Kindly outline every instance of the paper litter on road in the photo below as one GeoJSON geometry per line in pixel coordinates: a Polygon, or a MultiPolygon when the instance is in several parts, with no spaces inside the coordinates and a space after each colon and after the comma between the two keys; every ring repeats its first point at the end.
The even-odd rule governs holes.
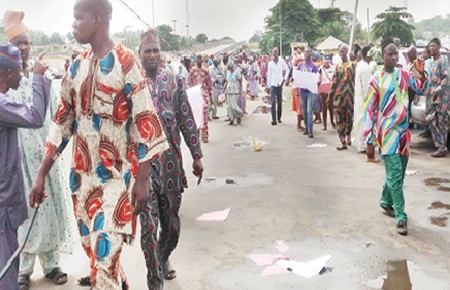
{"type": "Polygon", "coordinates": [[[410,176],[419,174],[421,172],[418,170],[406,170],[405,173],[405,175],[410,176]]]}
{"type": "Polygon", "coordinates": [[[266,266],[261,274],[262,277],[267,276],[283,274],[289,273],[287,270],[282,267],[278,265],[273,265],[269,266],[266,266]]]}
{"type": "Polygon", "coordinates": [[[317,143],[313,143],[315,144],[311,144],[306,147],[308,148],[323,148],[327,147],[327,144],[317,143]]]}
{"type": "Polygon", "coordinates": [[[231,209],[232,208],[227,208],[227,209],[220,211],[213,212],[207,213],[205,213],[196,219],[199,221],[225,221],[227,218],[231,209]]]}
{"type": "Polygon", "coordinates": [[[254,254],[246,256],[249,258],[259,266],[267,266],[272,265],[275,261],[285,259],[283,260],[288,260],[288,258],[282,255],[260,254],[254,254]]]}
{"type": "Polygon", "coordinates": [[[317,275],[321,272],[323,268],[330,266],[331,261],[332,259],[331,255],[327,255],[308,262],[298,262],[290,260],[278,260],[277,264],[285,269],[298,275],[306,278],[310,278],[317,275]]]}
{"type": "Polygon", "coordinates": [[[277,250],[282,253],[287,252],[290,248],[284,241],[278,240],[277,239],[276,244],[277,250]]]}

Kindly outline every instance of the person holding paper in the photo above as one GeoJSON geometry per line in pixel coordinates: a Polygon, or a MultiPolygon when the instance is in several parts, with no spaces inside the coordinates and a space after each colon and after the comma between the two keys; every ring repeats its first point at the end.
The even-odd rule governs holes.
{"type": "Polygon", "coordinates": [[[333,107],[335,111],[337,120],[338,132],[340,144],[336,147],[338,151],[348,149],[347,145],[351,145],[351,135],[353,124],[354,97],[355,83],[355,64],[348,59],[348,45],[342,45],[339,50],[339,54],[343,62],[336,67],[336,71],[333,77],[333,81],[329,97],[332,102],[333,100],[333,107]]]}
{"type": "Polygon", "coordinates": [[[424,72],[424,65],[422,61],[416,63],[416,68],[420,75],[419,79],[414,77],[411,73],[403,69],[396,67],[398,60],[398,49],[391,38],[383,41],[382,50],[384,61],[384,67],[375,73],[370,82],[368,94],[364,106],[363,136],[367,145],[367,158],[374,159],[374,142],[378,143],[386,170],[386,179],[381,196],[380,205],[387,215],[396,219],[396,231],[402,235],[407,235],[407,216],[404,210],[404,204],[403,183],[408,159],[411,134],[409,130],[408,113],[409,100],[408,95],[408,88],[413,88],[419,95],[425,91],[427,82],[424,72]]]}
{"type": "Polygon", "coordinates": [[[182,136],[190,151],[193,161],[192,167],[194,175],[198,177],[198,184],[202,179],[203,166],[201,160],[203,156],[199,137],[191,108],[180,75],[175,75],[169,70],[160,68],[160,44],[158,32],[154,29],[150,29],[142,34],[139,52],[142,65],[146,73],[147,84],[160,120],[169,144],[169,149],[151,161],[151,181],[150,198],[148,210],[140,215],[141,221],[141,246],[145,256],[148,273],[147,280],[149,289],[162,289],[162,281],[161,274],[166,279],[172,279],[176,278],[176,273],[169,263],[169,257],[178,244],[180,232],[180,218],[178,213],[180,208],[183,192],[187,185],[187,181],[182,162],[181,142],[182,136]],[[162,273],[158,273],[158,266],[162,268],[162,273]],[[161,227],[158,235],[158,223],[161,227]]]}
{"type": "MultiPolygon", "coordinates": [[[[309,139],[314,137],[313,132],[313,107],[312,105],[315,94],[308,89],[309,88],[301,87],[299,88],[300,92],[301,106],[303,110],[303,116],[306,129],[303,134],[308,135],[309,139]]],[[[311,57],[312,52],[310,48],[306,48],[304,52],[304,61],[300,62],[296,69],[300,71],[304,72],[313,75],[315,78],[318,72],[318,67],[312,62],[311,57]]]]}
{"type": "Polygon", "coordinates": [[[289,70],[287,64],[283,60],[279,58],[278,48],[274,47],[272,51],[273,60],[269,62],[268,66],[267,79],[267,90],[271,95],[271,105],[272,125],[277,125],[277,121],[281,124],[282,110],[282,89],[285,82],[289,76],[289,70]]]}
{"type": "Polygon", "coordinates": [[[207,69],[203,67],[202,54],[198,54],[196,60],[196,65],[190,70],[187,83],[189,88],[191,88],[197,85],[202,85],[203,107],[203,125],[200,130],[202,137],[203,143],[209,143],[208,113],[209,103],[209,99],[212,94],[211,78],[207,69]]]}

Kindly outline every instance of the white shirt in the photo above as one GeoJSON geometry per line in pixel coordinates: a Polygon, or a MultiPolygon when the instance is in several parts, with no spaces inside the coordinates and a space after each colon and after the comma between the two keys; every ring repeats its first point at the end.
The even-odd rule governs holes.
{"type": "Polygon", "coordinates": [[[406,69],[407,64],[406,59],[403,53],[399,51],[399,59],[397,63],[398,64],[402,65],[402,68],[405,69],[406,69]]]}
{"type": "Polygon", "coordinates": [[[267,81],[268,87],[276,86],[275,87],[282,85],[283,80],[287,80],[289,73],[289,69],[284,60],[283,60],[279,58],[277,63],[276,64],[273,60],[269,62],[268,66],[267,81]]]}

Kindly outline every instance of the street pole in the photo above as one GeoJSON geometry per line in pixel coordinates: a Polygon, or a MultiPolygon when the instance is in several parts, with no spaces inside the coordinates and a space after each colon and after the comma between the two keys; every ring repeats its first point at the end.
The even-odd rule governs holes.
{"type": "Polygon", "coordinates": [[[367,10],[367,27],[368,39],[368,43],[372,42],[371,41],[370,28],[369,8],[368,7],[367,10]]]}
{"type": "Polygon", "coordinates": [[[351,36],[350,34],[349,48],[351,52],[352,50],[352,49],[354,38],[354,33],[356,22],[356,17],[358,5],[358,0],[355,0],[355,5],[353,17],[352,21],[351,36]]]}
{"type": "Polygon", "coordinates": [[[186,0],[186,32],[188,39],[189,37],[189,5],[188,0],[186,0]]]}
{"type": "Polygon", "coordinates": [[[282,0],[280,0],[279,3],[279,10],[280,26],[280,56],[281,58],[283,54],[282,39],[282,11],[281,6],[282,0]]]}
{"type": "Polygon", "coordinates": [[[173,24],[173,33],[176,34],[177,34],[176,29],[176,24],[177,20],[175,19],[172,20],[173,24]]]}
{"type": "Polygon", "coordinates": [[[155,27],[155,17],[154,4],[154,0],[152,0],[152,19],[153,23],[152,21],[153,25],[152,25],[154,29],[155,27]]]}

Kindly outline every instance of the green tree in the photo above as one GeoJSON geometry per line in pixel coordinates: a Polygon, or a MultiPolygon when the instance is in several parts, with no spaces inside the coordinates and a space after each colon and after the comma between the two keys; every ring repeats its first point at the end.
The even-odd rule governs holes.
{"type": "Polygon", "coordinates": [[[197,42],[202,43],[206,43],[208,41],[208,37],[205,35],[207,34],[201,33],[199,34],[195,37],[195,38],[197,42]]]}
{"type": "Polygon", "coordinates": [[[161,46],[161,50],[166,51],[175,50],[179,50],[180,48],[180,36],[172,33],[172,29],[170,25],[166,25],[164,24],[156,27],[157,32],[158,31],[160,38],[161,46]]]}
{"type": "Polygon", "coordinates": [[[408,46],[416,42],[413,33],[415,27],[406,21],[412,20],[412,15],[406,11],[406,7],[393,7],[391,6],[384,12],[377,15],[375,18],[379,20],[372,25],[372,32],[375,39],[380,40],[390,37],[396,37],[400,38],[403,46],[408,46]]]}
{"type": "Polygon", "coordinates": [[[127,29],[130,27],[126,27],[120,32],[116,32],[118,33],[113,34],[113,38],[123,43],[126,47],[133,48],[138,48],[140,44],[140,36],[142,32],[143,31],[132,31],[127,29]]]}
{"type": "Polygon", "coordinates": [[[262,31],[258,31],[260,30],[256,31],[255,31],[253,35],[249,40],[250,43],[259,43],[261,40],[263,35],[262,31]]]}
{"type": "Polygon", "coordinates": [[[266,24],[265,28],[265,32],[259,44],[262,52],[267,53],[271,51],[273,47],[279,47],[280,39],[280,9],[281,11],[281,29],[283,52],[290,51],[290,43],[294,40],[296,33],[302,33],[306,42],[314,44],[317,39],[320,35],[318,30],[319,24],[315,15],[315,10],[308,0],[280,0],[275,6],[270,9],[271,14],[265,20],[266,24]]]}
{"type": "MultiPolygon", "coordinates": [[[[351,30],[349,28],[352,24],[353,14],[346,11],[342,11],[338,8],[326,8],[322,9],[317,9],[316,12],[317,20],[319,23],[320,30],[319,31],[321,41],[329,36],[332,36],[344,42],[348,42],[350,37],[351,30]]],[[[367,43],[367,35],[362,29],[360,22],[358,21],[355,27],[355,33],[354,38],[356,42],[363,43],[367,43]]]]}
{"type": "Polygon", "coordinates": [[[64,39],[62,35],[56,32],[54,33],[50,36],[50,43],[53,44],[61,45],[65,44],[65,43],[64,39]]]}
{"type": "Polygon", "coordinates": [[[4,43],[7,42],[7,37],[3,26],[0,26],[0,43],[4,43]]]}

